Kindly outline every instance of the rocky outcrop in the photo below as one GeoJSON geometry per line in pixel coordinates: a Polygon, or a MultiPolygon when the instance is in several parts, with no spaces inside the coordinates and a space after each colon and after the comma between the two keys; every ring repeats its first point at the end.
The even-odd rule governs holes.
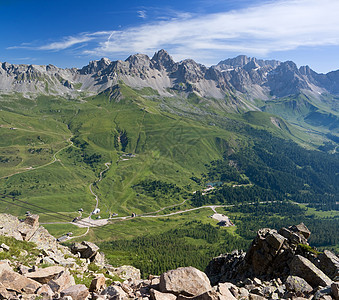
{"type": "Polygon", "coordinates": [[[279,231],[267,228],[260,229],[246,254],[243,252],[235,251],[229,254],[225,254],[215,258],[210,262],[205,271],[211,281],[212,285],[216,285],[221,282],[232,282],[240,288],[245,288],[249,293],[251,298],[253,294],[261,297],[277,299],[286,299],[290,297],[309,297],[314,294],[315,299],[324,299],[320,297],[331,297],[333,294],[330,287],[333,281],[337,280],[338,268],[338,257],[333,253],[327,250],[320,254],[309,246],[307,240],[311,233],[305,225],[303,223],[285,228],[281,228],[279,231]]]}
{"type": "Polygon", "coordinates": [[[212,289],[210,282],[206,274],[192,267],[183,267],[163,273],[160,278],[159,290],[164,293],[170,293],[178,295],[180,294],[186,296],[190,297],[200,295],[212,289]]]}
{"type": "Polygon", "coordinates": [[[323,250],[325,251],[318,256],[319,260],[318,264],[316,265],[322,270],[323,270],[326,275],[334,279],[335,280],[339,280],[339,258],[335,254],[330,251],[326,250],[323,250]]]}
{"type": "Polygon", "coordinates": [[[93,261],[98,252],[99,248],[98,246],[93,243],[85,241],[84,240],[81,244],[79,243],[75,243],[71,246],[71,250],[73,254],[77,254],[82,258],[88,259],[92,261],[93,261]]]}
{"type": "Polygon", "coordinates": [[[310,285],[314,287],[321,286],[327,286],[331,284],[332,280],[327,276],[311,262],[306,258],[302,256],[296,254],[290,264],[290,274],[300,276],[304,278],[310,285]]]}
{"type": "MultiPolygon", "coordinates": [[[[59,245],[54,237],[44,228],[39,226],[39,217],[36,215],[29,216],[24,220],[20,220],[10,215],[0,215],[0,226],[1,234],[8,237],[10,247],[4,244],[0,248],[10,254],[15,253],[13,248],[17,247],[15,240],[25,243],[33,250],[32,254],[23,249],[21,257],[14,257],[10,260],[0,261],[0,299],[41,299],[80,299],[93,298],[90,293],[95,294],[103,292],[106,287],[106,281],[113,277],[118,278],[120,273],[127,280],[134,282],[140,279],[140,271],[134,267],[126,266],[116,268],[105,263],[104,255],[99,252],[99,247],[91,242],[85,242],[73,245],[72,249],[75,254],[72,253],[69,248],[59,245]],[[75,278],[80,282],[85,281],[92,280],[90,287],[81,284],[76,285],[75,278]],[[97,269],[98,273],[93,271],[90,265],[97,269]],[[34,244],[29,242],[34,241],[34,244]]],[[[122,286],[118,285],[116,289],[132,293],[134,290],[126,284],[122,286]]],[[[111,299],[111,297],[102,295],[102,299],[111,299]]],[[[125,295],[120,299],[126,299],[125,295]]]]}
{"type": "Polygon", "coordinates": [[[296,294],[299,297],[303,297],[309,295],[313,290],[312,286],[307,283],[303,278],[296,276],[288,276],[288,277],[285,282],[286,289],[291,292],[296,294]]]}
{"type": "MultiPolygon", "coordinates": [[[[60,247],[48,232],[39,227],[38,216],[32,216],[24,221],[20,221],[6,214],[3,219],[12,226],[0,225],[3,234],[16,237],[23,243],[27,243],[24,239],[31,235],[30,240],[35,239],[37,246],[34,250],[35,257],[24,264],[17,259],[0,262],[0,299],[106,299],[120,299],[189,300],[231,300],[240,299],[244,300],[257,299],[310,299],[314,300],[339,299],[339,283],[337,279],[338,256],[328,250],[320,254],[309,246],[307,241],[311,233],[303,223],[278,230],[266,228],[260,229],[247,252],[237,251],[214,258],[204,272],[192,267],[183,267],[168,271],[158,276],[150,275],[148,279],[141,279],[139,270],[130,266],[114,267],[105,263],[104,256],[100,254],[98,245],[88,242],[76,243],[71,246],[72,253],[67,247],[60,247]],[[62,253],[73,263],[65,267],[65,261],[58,262],[57,256],[62,253]],[[47,267],[43,265],[48,257],[52,265],[47,267]],[[110,281],[117,276],[121,277],[121,281],[110,281]],[[42,244],[45,236],[47,244],[42,244]]],[[[11,253],[13,242],[1,246],[3,250],[11,253]]]]}

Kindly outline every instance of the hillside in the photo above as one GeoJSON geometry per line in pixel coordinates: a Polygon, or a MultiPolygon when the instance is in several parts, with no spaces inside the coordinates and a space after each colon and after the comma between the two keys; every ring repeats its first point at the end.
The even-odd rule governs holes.
{"type": "Polygon", "coordinates": [[[246,247],[259,228],[268,226],[278,229],[289,224],[303,222],[313,230],[310,245],[338,250],[338,231],[339,167],[337,127],[336,72],[322,75],[305,68],[297,68],[292,62],[263,61],[242,56],[224,61],[209,69],[190,60],[176,62],[162,49],[152,59],[140,54],[131,56],[125,61],[112,62],[106,59],[93,62],[81,69],[59,69],[53,66],[33,66],[2,64],[0,87],[2,94],[0,100],[0,189],[3,211],[23,218],[27,211],[40,214],[40,222],[57,237],[67,242],[66,233],[73,232],[79,241],[86,239],[99,243],[111,261],[117,264],[135,264],[145,274],[162,272],[182,265],[204,266],[208,258],[217,255],[221,248],[224,252],[246,247]],[[214,219],[207,217],[215,213],[228,215],[235,226],[219,227],[214,219]],[[158,251],[149,251],[148,244],[158,245],[158,251]],[[157,263],[148,263],[152,256],[157,256],[157,263]],[[170,253],[170,245],[181,250],[170,253]],[[290,89],[282,89],[282,83],[290,89]],[[194,250],[198,255],[189,255],[194,250]]]}

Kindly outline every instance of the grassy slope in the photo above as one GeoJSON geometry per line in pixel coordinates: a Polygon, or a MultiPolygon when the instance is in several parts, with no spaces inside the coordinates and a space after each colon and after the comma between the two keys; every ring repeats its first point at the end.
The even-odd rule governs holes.
{"type": "MultiPolygon", "coordinates": [[[[182,107],[182,115],[176,115],[160,108],[163,103],[152,90],[136,91],[122,84],[119,89],[124,98],[119,101],[109,100],[109,95],[103,94],[80,101],[52,97],[42,96],[34,100],[24,98],[19,95],[7,96],[1,99],[2,110],[0,114],[1,120],[0,159],[0,188],[7,193],[17,192],[21,193],[21,199],[48,209],[72,213],[81,207],[88,213],[94,208],[95,200],[89,189],[89,185],[98,179],[99,172],[105,169],[104,163],[111,163],[110,169],[103,174],[103,179],[92,189],[99,195],[103,218],[107,217],[109,212],[128,214],[154,211],[162,207],[182,202],[183,198],[155,197],[136,193],[132,186],[145,179],[158,180],[176,184],[184,190],[191,192],[199,187],[190,177],[199,177],[206,169],[205,165],[213,160],[221,158],[226,146],[230,146],[235,150],[246,146],[249,140],[241,134],[237,124],[247,124],[256,128],[263,129],[277,136],[304,142],[305,136],[282,120],[267,113],[251,112],[242,115],[225,113],[210,106],[210,114],[203,116],[192,112],[192,107],[182,107]],[[85,162],[85,155],[99,155],[100,159],[91,164],[85,162]],[[137,155],[127,160],[121,160],[122,150],[137,155]],[[122,131],[126,132],[125,140],[129,142],[124,146],[120,135],[122,131]],[[273,117],[280,125],[271,123],[273,117]],[[86,148],[81,148],[81,143],[87,143],[86,148]],[[70,137],[76,142],[71,146],[70,137]],[[18,172],[24,172],[13,176],[8,176],[18,172]]],[[[180,97],[164,100],[174,106],[184,103],[180,97]]],[[[17,207],[8,207],[8,211],[23,214],[26,209],[17,207]]]]}
{"type": "MultiPolygon", "coordinates": [[[[221,159],[225,150],[231,148],[235,151],[245,147],[253,142],[242,132],[243,124],[265,130],[278,137],[290,139],[309,146],[305,133],[292,127],[281,119],[268,113],[250,112],[242,115],[226,113],[210,106],[208,115],[202,115],[194,112],[194,107],[205,109],[204,103],[195,106],[191,103],[186,107],[182,106],[183,99],[178,98],[159,100],[152,90],[136,91],[122,85],[120,91],[125,97],[118,102],[104,94],[78,101],[49,97],[41,97],[35,100],[25,99],[18,95],[3,98],[1,102],[0,155],[3,159],[0,163],[0,191],[8,193],[13,192],[21,192],[20,199],[41,207],[35,210],[32,206],[19,207],[14,205],[3,206],[6,212],[23,215],[26,210],[40,213],[42,222],[47,222],[71,220],[78,215],[77,209],[83,208],[85,216],[95,207],[95,200],[88,186],[99,178],[99,173],[105,169],[104,163],[111,162],[110,168],[92,189],[99,195],[99,206],[102,211],[101,216],[106,217],[113,212],[123,215],[150,212],[169,205],[181,203],[187,195],[202,187],[189,178],[198,177],[207,171],[206,165],[213,160],[221,159]],[[166,195],[153,195],[138,192],[132,187],[145,179],[158,180],[175,184],[183,191],[174,197],[166,195]],[[164,103],[182,108],[179,114],[174,114],[162,106],[164,103]],[[84,158],[100,154],[98,161],[86,162],[84,158]],[[121,159],[123,153],[132,153],[137,156],[125,160],[121,159]],[[46,209],[61,213],[62,217],[55,213],[46,213],[46,209]],[[43,148],[39,152],[28,150],[43,148]],[[23,173],[11,176],[11,174],[23,171],[23,173]],[[10,127],[19,128],[12,131],[10,127]],[[39,168],[27,170],[28,167],[39,168]],[[122,131],[127,133],[123,138],[122,131]],[[71,136],[74,146],[70,141],[71,136]]],[[[210,209],[207,208],[172,217],[140,218],[116,222],[102,228],[91,229],[86,238],[96,242],[126,239],[132,239],[139,236],[165,234],[169,229],[185,227],[188,221],[198,220],[216,227],[216,222],[206,217],[212,213],[210,209]]],[[[86,229],[79,229],[70,224],[51,224],[45,226],[54,234],[58,236],[70,231],[77,235],[84,233],[86,229]]],[[[114,263],[127,263],[132,261],[129,253],[109,252],[114,263]]],[[[206,240],[188,238],[184,240],[190,245],[207,247],[206,240]]],[[[235,227],[228,229],[218,229],[229,232],[238,238],[235,227]]],[[[190,204],[184,204],[181,208],[188,208],[190,204]]]]}

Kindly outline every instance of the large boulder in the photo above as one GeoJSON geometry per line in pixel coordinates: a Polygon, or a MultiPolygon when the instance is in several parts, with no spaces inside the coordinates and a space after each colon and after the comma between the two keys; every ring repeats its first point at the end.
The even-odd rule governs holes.
{"type": "Polygon", "coordinates": [[[61,291],[60,296],[63,297],[69,296],[72,297],[73,300],[82,300],[86,299],[89,295],[89,292],[86,286],[82,284],[78,284],[70,287],[61,291]]]}
{"type": "Polygon", "coordinates": [[[0,261],[0,274],[4,271],[13,271],[9,264],[8,265],[8,261],[0,261]]]}
{"type": "Polygon", "coordinates": [[[92,260],[94,259],[96,254],[98,253],[99,247],[93,243],[85,241],[84,240],[81,244],[79,243],[74,243],[71,247],[71,249],[72,253],[77,254],[79,254],[81,258],[84,258],[92,260]]]}
{"type": "Polygon", "coordinates": [[[197,269],[193,267],[183,267],[177,269],[168,271],[164,273],[160,276],[159,291],[165,293],[171,293],[177,295],[181,294],[187,296],[197,296],[206,292],[212,289],[210,282],[206,274],[197,269]]]}
{"type": "Polygon", "coordinates": [[[297,276],[288,276],[288,277],[285,282],[285,285],[288,291],[295,293],[298,296],[305,296],[312,292],[313,290],[312,286],[307,283],[304,279],[297,276]]]}
{"type": "Polygon", "coordinates": [[[163,293],[158,291],[154,289],[150,289],[150,296],[152,300],[175,300],[178,298],[174,295],[169,293],[163,293]]]}
{"type": "Polygon", "coordinates": [[[232,294],[231,290],[232,290],[238,294],[238,290],[237,287],[230,283],[219,283],[217,287],[217,291],[218,291],[221,296],[222,294],[222,299],[227,300],[236,300],[237,298],[232,294]]]}
{"type": "Polygon", "coordinates": [[[49,282],[49,281],[53,279],[57,279],[62,274],[60,273],[65,272],[65,268],[64,267],[56,266],[52,266],[50,267],[44,268],[34,272],[30,272],[25,274],[26,277],[32,279],[41,283],[41,284],[45,284],[49,282]]]}
{"type": "Polygon", "coordinates": [[[335,282],[334,281],[331,285],[331,291],[333,296],[335,300],[339,300],[339,281],[335,282]]]}
{"type": "Polygon", "coordinates": [[[23,238],[19,231],[16,229],[20,226],[20,222],[17,217],[15,217],[9,214],[0,214],[0,235],[8,236],[13,237],[18,240],[23,240],[23,238]]]}
{"type": "Polygon", "coordinates": [[[30,215],[25,218],[24,223],[31,226],[35,228],[38,228],[39,226],[39,215],[35,215],[37,214],[33,215],[30,215]]]}
{"type": "MultiPolygon", "coordinates": [[[[40,296],[42,299],[52,299],[54,294],[54,293],[50,287],[46,284],[43,284],[36,292],[37,296],[40,296]]],[[[40,299],[38,297],[36,298],[40,299]]]]}
{"type": "Polygon", "coordinates": [[[59,292],[71,286],[75,285],[75,281],[73,276],[70,274],[69,270],[66,269],[65,271],[60,274],[57,278],[51,279],[48,283],[48,284],[53,291],[54,292],[59,292]]]}
{"type": "Polygon", "coordinates": [[[13,271],[5,270],[3,270],[0,275],[0,281],[3,287],[9,290],[16,291],[14,292],[21,293],[34,294],[37,289],[41,287],[41,284],[20,274],[13,271]]]}
{"type": "Polygon", "coordinates": [[[106,284],[106,279],[104,275],[102,274],[94,278],[91,282],[89,290],[91,292],[98,292],[104,289],[106,284]]]}
{"type": "Polygon", "coordinates": [[[123,300],[124,300],[128,298],[128,294],[122,289],[122,287],[114,285],[111,285],[101,292],[101,295],[106,296],[107,296],[108,299],[123,300]]]}
{"type": "Polygon", "coordinates": [[[291,226],[290,229],[295,232],[297,232],[297,233],[302,235],[306,240],[308,239],[311,233],[309,229],[308,229],[304,223],[299,223],[301,224],[291,226]]]}
{"type": "Polygon", "coordinates": [[[285,237],[279,234],[276,230],[267,228],[263,228],[258,231],[256,237],[253,241],[249,249],[245,258],[246,262],[251,266],[253,271],[255,275],[259,275],[270,274],[274,271],[278,271],[274,266],[274,261],[278,255],[283,246],[286,239],[285,237]]]}
{"type": "Polygon", "coordinates": [[[38,249],[43,249],[55,252],[59,251],[58,250],[58,245],[56,240],[44,227],[40,226],[28,240],[28,241],[33,242],[36,244],[38,249]]]}
{"type": "Polygon", "coordinates": [[[306,258],[302,256],[298,255],[296,255],[293,259],[290,264],[290,271],[291,275],[295,275],[305,279],[312,287],[323,286],[327,286],[331,284],[332,280],[319,269],[310,261],[306,258]]]}
{"type": "Polygon", "coordinates": [[[318,267],[327,275],[331,278],[335,280],[339,279],[339,257],[335,255],[335,254],[328,250],[323,250],[325,251],[318,256],[319,260],[318,267]]]}
{"type": "Polygon", "coordinates": [[[105,267],[109,272],[111,275],[115,275],[125,280],[140,280],[141,278],[141,274],[140,270],[132,266],[126,265],[125,265],[118,267],[113,267],[109,265],[106,265],[105,267]]]}

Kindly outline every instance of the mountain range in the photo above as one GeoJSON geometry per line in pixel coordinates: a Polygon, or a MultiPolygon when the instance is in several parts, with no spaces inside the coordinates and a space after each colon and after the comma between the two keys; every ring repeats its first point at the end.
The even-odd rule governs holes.
{"type": "Polygon", "coordinates": [[[194,98],[196,103],[206,103],[228,112],[243,112],[253,110],[261,110],[276,114],[300,126],[327,132],[325,133],[337,134],[339,129],[339,70],[320,75],[307,66],[297,67],[295,63],[291,61],[282,62],[274,60],[262,60],[241,55],[234,58],[224,60],[213,66],[207,67],[191,59],[175,62],[165,50],[160,50],[151,58],[143,54],[130,55],[125,61],[111,61],[106,58],[91,62],[82,68],[61,69],[52,65],[43,66],[39,65],[17,65],[6,63],[0,64],[0,92],[5,93],[18,92],[31,97],[37,95],[56,95],[72,98],[87,95],[93,95],[104,92],[109,94],[111,98],[119,96],[118,86],[121,82],[135,89],[152,88],[160,97],[173,97],[194,98]]]}

